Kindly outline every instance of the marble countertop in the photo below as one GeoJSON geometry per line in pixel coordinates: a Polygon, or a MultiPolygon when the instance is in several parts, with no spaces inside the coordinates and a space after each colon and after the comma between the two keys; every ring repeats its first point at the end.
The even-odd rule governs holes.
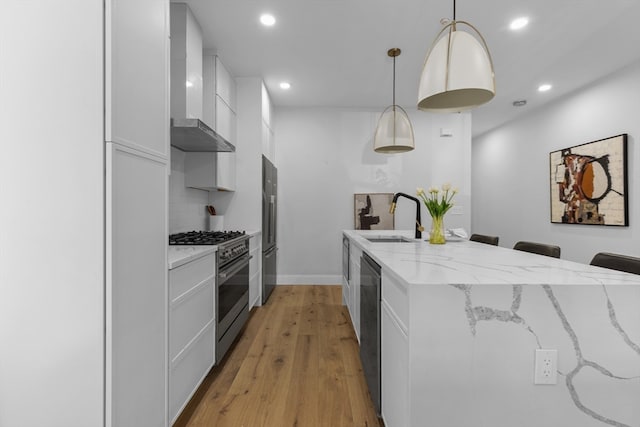
{"type": "MultiPolygon", "coordinates": [[[[214,245],[192,245],[176,246],[168,245],[168,270],[178,267],[198,258],[217,251],[218,246],[214,245]]],[[[255,238],[261,234],[261,230],[249,230],[245,232],[251,238],[255,238]]]]}
{"type": "Polygon", "coordinates": [[[170,246],[168,248],[168,266],[169,270],[173,269],[182,265],[211,253],[215,253],[217,250],[217,245],[211,245],[193,246],[189,245],[181,246],[170,246]]]}
{"type": "Polygon", "coordinates": [[[389,273],[397,276],[409,285],[432,285],[436,284],[463,285],[485,284],[524,285],[640,285],[640,276],[592,266],[585,264],[533,254],[502,247],[489,245],[466,240],[450,241],[443,245],[432,245],[422,239],[414,239],[414,231],[388,230],[346,230],[342,232],[355,244],[365,251],[389,273]],[[371,242],[364,237],[401,236],[411,239],[411,242],[371,242]]]}

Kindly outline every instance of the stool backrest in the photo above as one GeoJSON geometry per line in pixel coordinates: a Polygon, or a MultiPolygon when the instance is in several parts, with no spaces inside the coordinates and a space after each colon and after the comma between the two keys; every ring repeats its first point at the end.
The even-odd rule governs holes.
{"type": "Polygon", "coordinates": [[[533,242],[523,241],[519,241],[514,245],[513,249],[547,256],[556,258],[560,258],[561,250],[559,246],[545,244],[533,242]]]}
{"type": "Polygon", "coordinates": [[[640,258],[617,254],[601,252],[596,254],[591,261],[591,265],[640,275],[640,258]]]}
{"type": "Polygon", "coordinates": [[[470,241],[474,241],[487,244],[498,246],[499,238],[498,236],[493,236],[478,234],[472,234],[469,239],[470,241]]]}

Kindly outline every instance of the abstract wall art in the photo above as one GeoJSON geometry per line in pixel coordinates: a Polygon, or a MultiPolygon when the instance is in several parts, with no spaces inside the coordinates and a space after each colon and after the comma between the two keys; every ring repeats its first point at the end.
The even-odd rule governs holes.
{"type": "Polygon", "coordinates": [[[563,149],[550,153],[550,169],[551,223],[595,225],[628,226],[627,163],[627,133],[563,149]]]}
{"type": "Polygon", "coordinates": [[[394,215],[389,212],[393,197],[393,193],[364,193],[362,194],[354,194],[354,219],[355,229],[360,230],[394,230],[394,215]]]}

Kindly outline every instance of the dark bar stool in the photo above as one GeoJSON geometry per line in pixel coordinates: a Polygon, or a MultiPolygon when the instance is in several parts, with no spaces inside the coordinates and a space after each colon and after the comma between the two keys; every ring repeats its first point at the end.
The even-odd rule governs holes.
{"type": "Polygon", "coordinates": [[[640,275],[640,258],[617,254],[601,252],[596,254],[591,261],[590,264],[596,266],[640,275]]]}
{"type": "Polygon", "coordinates": [[[498,246],[499,238],[498,236],[493,236],[478,234],[472,234],[468,240],[472,241],[498,246]]]}
{"type": "Polygon", "coordinates": [[[523,241],[519,241],[514,245],[513,249],[528,252],[551,257],[560,258],[561,250],[559,246],[545,244],[533,242],[523,241]]]}

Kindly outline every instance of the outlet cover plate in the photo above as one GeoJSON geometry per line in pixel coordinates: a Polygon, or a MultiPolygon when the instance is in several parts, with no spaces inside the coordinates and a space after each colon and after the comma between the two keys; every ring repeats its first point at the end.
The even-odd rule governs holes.
{"type": "Polygon", "coordinates": [[[558,354],[557,350],[543,349],[535,349],[534,372],[534,384],[550,385],[557,384],[557,360],[558,354]]]}

